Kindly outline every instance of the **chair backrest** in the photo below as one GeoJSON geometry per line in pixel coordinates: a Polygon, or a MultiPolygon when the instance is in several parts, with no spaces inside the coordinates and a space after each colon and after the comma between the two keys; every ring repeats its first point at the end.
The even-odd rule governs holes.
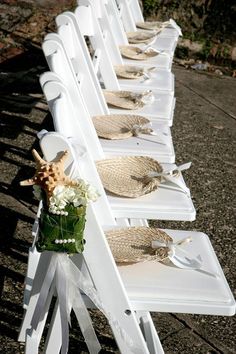
{"type": "Polygon", "coordinates": [[[113,39],[117,45],[128,45],[128,41],[121,18],[120,17],[118,9],[116,3],[112,0],[92,0],[94,1],[88,0],[78,0],[78,4],[81,6],[87,6],[89,5],[95,8],[97,18],[98,18],[103,31],[107,30],[107,26],[108,27],[113,30],[109,31],[110,35],[113,39]]]}
{"type": "Polygon", "coordinates": [[[132,13],[129,2],[125,0],[107,0],[109,1],[113,1],[117,3],[118,11],[119,11],[119,15],[124,27],[124,29],[126,32],[130,32],[137,31],[137,29],[132,13]]]}
{"type": "MultiPolygon", "coordinates": [[[[92,122],[90,113],[85,109],[85,106],[78,81],[77,80],[72,67],[70,66],[70,62],[67,58],[63,47],[58,40],[56,41],[47,37],[42,46],[44,53],[48,63],[51,70],[58,75],[60,79],[66,86],[69,92],[74,109],[76,118],[78,120],[80,120],[81,129],[86,132],[89,131],[90,137],[92,137],[90,143],[92,149],[97,157],[94,156],[95,159],[99,159],[103,154],[94,126],[92,122]]],[[[90,92],[91,96],[90,100],[95,103],[100,103],[96,96],[96,92],[95,88],[92,92],[92,86],[90,92]]],[[[100,110],[99,112],[103,113],[102,107],[97,106],[100,110]]],[[[85,82],[86,78],[81,81],[85,82]]],[[[58,37],[55,33],[54,37],[58,37]]]]}
{"type": "MultiPolygon", "coordinates": [[[[56,20],[58,27],[58,35],[53,34],[46,36],[46,40],[51,38],[61,43],[65,50],[66,55],[63,56],[64,60],[66,58],[70,62],[69,67],[74,71],[73,75],[80,87],[83,97],[86,102],[89,112],[91,116],[102,114],[108,114],[109,110],[104,98],[104,97],[98,78],[98,74],[102,76],[105,87],[114,90],[119,90],[120,88],[116,75],[104,42],[102,36],[97,20],[92,22],[90,27],[89,24],[89,19],[92,18],[91,7],[87,7],[81,6],[78,12],[79,18],[77,19],[74,13],[68,12],[62,14],[57,17],[56,20]],[[84,37],[89,36],[92,47],[96,49],[92,59],[84,37]],[[81,81],[80,77],[87,78],[81,81]],[[80,23],[80,27],[78,26],[78,22],[80,23]],[[68,41],[68,37],[70,37],[70,41],[68,41]]],[[[56,66],[50,66],[51,70],[56,71],[58,70],[56,66]]]]}
{"type": "MultiPolygon", "coordinates": [[[[129,6],[135,23],[139,22],[143,22],[144,20],[143,14],[141,9],[140,4],[138,0],[127,0],[127,2],[129,6]]],[[[119,0],[117,0],[117,3],[119,3],[119,0]]]]}
{"type": "MultiPolygon", "coordinates": [[[[57,73],[61,76],[65,76],[66,83],[74,86],[74,91],[76,91],[76,87],[80,86],[81,90],[87,94],[85,95],[91,95],[91,91],[93,94],[88,103],[88,110],[92,116],[100,112],[109,113],[108,108],[100,88],[100,85],[94,73],[93,67],[86,43],[83,43],[84,47],[81,47],[81,41],[85,39],[74,33],[75,27],[68,24],[59,26],[58,33],[51,33],[46,36],[44,42],[42,47],[49,66],[52,71],[56,71],[51,68],[56,68],[61,72],[57,73]],[[50,58],[50,50],[47,49],[51,46],[61,47],[57,49],[60,53],[56,62],[56,66],[50,58]],[[69,68],[73,72],[68,74],[69,68]],[[49,45],[44,43],[49,43],[49,39],[51,44],[49,45]],[[65,63],[68,59],[68,63],[66,66],[65,63]],[[88,58],[85,58],[87,54],[88,58]],[[55,42],[53,46],[53,41],[55,42]]],[[[62,14],[59,18],[63,18],[62,14]]],[[[69,23],[70,19],[66,22],[69,23]]],[[[68,16],[64,16],[68,19],[68,16]]]]}
{"type": "MultiPolygon", "coordinates": [[[[59,15],[56,20],[59,30],[61,26],[65,25],[74,27],[74,30],[72,31],[72,35],[76,35],[84,38],[88,37],[93,51],[93,70],[96,75],[100,74],[104,82],[105,87],[114,90],[119,90],[120,88],[107,47],[97,18],[95,15],[96,8],[94,8],[90,5],[86,6],[78,6],[76,9],[74,14],[69,12],[61,16],[59,15]],[[91,23],[91,28],[88,28],[86,19],[89,19],[88,23],[91,23]],[[66,20],[66,16],[69,17],[66,20]]],[[[91,58],[88,54],[88,48],[83,48],[83,52],[81,55],[87,52],[86,57],[89,67],[92,66],[91,58]]],[[[114,51],[119,52],[118,47],[114,47],[114,51]]],[[[94,80],[94,73],[90,73],[94,80]]],[[[64,42],[67,41],[65,37],[64,42]]]]}
{"type": "MultiPolygon", "coordinates": [[[[85,249],[83,253],[84,259],[88,268],[92,281],[98,293],[101,303],[106,310],[107,315],[118,345],[121,352],[126,352],[131,354],[132,350],[136,353],[141,353],[148,354],[149,352],[141,331],[139,327],[136,315],[132,308],[122,281],[105,236],[101,226],[100,219],[97,213],[96,206],[97,202],[88,206],[86,216],[86,225],[84,235],[86,242],[85,249]]],[[[57,133],[49,133],[42,136],[40,143],[45,158],[49,161],[53,160],[61,151],[69,150],[69,156],[66,162],[66,169],[67,175],[74,171],[74,164],[78,165],[77,172],[79,177],[83,178],[86,177],[86,172],[83,171],[84,165],[81,166],[81,161],[77,159],[77,151],[75,151],[69,140],[57,133]]]]}
{"type": "MultiPolygon", "coordinates": [[[[78,174],[78,170],[82,178],[86,179],[97,188],[101,196],[94,205],[95,210],[102,224],[114,224],[115,222],[113,215],[102,184],[93,160],[97,152],[91,149],[92,139],[87,140],[80,124],[80,120],[76,116],[76,111],[75,106],[72,102],[67,88],[60,82],[59,78],[55,81],[50,81],[46,79],[48,73],[43,74],[44,78],[41,78],[41,82],[44,82],[42,88],[49,105],[53,120],[55,130],[64,136],[70,143],[77,155],[76,156],[75,166],[79,165],[80,166],[74,170],[78,174]]],[[[103,154],[100,154],[99,159],[103,158],[103,154]]],[[[81,103],[81,113],[83,108],[81,103]]],[[[71,166],[67,167],[71,170],[71,166]]]]}

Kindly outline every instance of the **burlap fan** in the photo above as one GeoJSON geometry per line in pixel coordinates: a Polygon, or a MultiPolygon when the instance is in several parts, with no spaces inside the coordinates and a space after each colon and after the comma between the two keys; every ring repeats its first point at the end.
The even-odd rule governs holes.
{"type": "Polygon", "coordinates": [[[153,40],[156,35],[156,32],[145,32],[137,31],[135,32],[128,32],[126,33],[128,40],[130,44],[146,43],[150,43],[153,40]]]}
{"type": "Polygon", "coordinates": [[[137,60],[145,60],[149,58],[157,56],[159,53],[156,51],[151,49],[146,51],[134,46],[121,46],[119,47],[120,49],[121,55],[126,58],[137,60]]]}
{"type": "Polygon", "coordinates": [[[111,250],[114,258],[117,263],[124,263],[123,265],[127,264],[140,262],[147,261],[160,261],[164,260],[168,258],[168,247],[162,247],[152,248],[152,241],[159,241],[164,243],[171,242],[172,238],[167,234],[163,231],[156,228],[142,227],[128,227],[130,228],[116,229],[112,230],[105,233],[111,250]]]}
{"type": "Polygon", "coordinates": [[[103,90],[104,96],[106,101],[108,105],[125,109],[133,110],[134,109],[139,109],[141,108],[147,103],[146,100],[148,97],[148,95],[151,96],[151,92],[150,91],[146,91],[141,93],[136,93],[129,91],[115,91],[103,90]]]}
{"type": "Polygon", "coordinates": [[[159,21],[155,21],[151,22],[147,21],[145,22],[140,22],[136,23],[136,26],[139,28],[149,30],[161,30],[165,27],[164,26],[165,23],[159,21]]]}
{"type": "Polygon", "coordinates": [[[161,165],[155,160],[149,157],[143,156],[123,156],[97,161],[96,166],[104,187],[107,191],[116,195],[126,197],[135,198],[149,193],[157,189],[162,180],[162,176],[154,177],[149,177],[149,173],[154,172],[161,173],[163,170],[161,165]]]}
{"type": "Polygon", "coordinates": [[[150,134],[153,130],[144,125],[151,123],[147,118],[137,115],[103,115],[101,116],[97,116],[93,117],[93,122],[97,133],[99,137],[112,140],[119,139],[124,139],[141,134],[150,134]]]}

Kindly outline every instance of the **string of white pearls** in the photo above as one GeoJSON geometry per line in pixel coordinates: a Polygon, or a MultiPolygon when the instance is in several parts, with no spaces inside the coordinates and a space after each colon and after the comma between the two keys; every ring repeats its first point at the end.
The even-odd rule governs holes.
{"type": "Polygon", "coordinates": [[[68,212],[66,211],[53,209],[51,208],[48,210],[53,214],[59,215],[63,215],[67,216],[68,214],[68,212]]]}
{"type": "Polygon", "coordinates": [[[72,239],[55,239],[54,243],[55,242],[57,244],[62,244],[71,243],[75,243],[76,241],[74,238],[72,239]]]}

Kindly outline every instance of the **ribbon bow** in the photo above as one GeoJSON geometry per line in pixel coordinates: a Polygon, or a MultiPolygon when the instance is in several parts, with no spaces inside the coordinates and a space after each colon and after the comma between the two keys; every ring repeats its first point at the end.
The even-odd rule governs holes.
{"type": "Polygon", "coordinates": [[[163,50],[158,50],[150,46],[145,47],[142,51],[142,52],[147,54],[151,52],[158,53],[156,54],[161,54],[169,56],[169,54],[163,50]]]}
{"type": "Polygon", "coordinates": [[[167,241],[165,242],[157,240],[153,241],[152,242],[152,248],[157,249],[155,248],[163,247],[168,248],[168,257],[173,264],[177,267],[183,269],[195,270],[200,271],[206,274],[207,275],[212,276],[217,278],[219,276],[218,275],[202,269],[203,265],[203,263],[200,255],[199,255],[195,257],[191,257],[191,255],[180,246],[191,243],[193,238],[189,237],[185,238],[175,242],[171,241],[167,241]]]}
{"type": "Polygon", "coordinates": [[[154,135],[154,133],[153,129],[152,129],[146,125],[138,124],[134,124],[131,130],[132,134],[137,137],[140,134],[145,134],[154,135]]]}
{"type": "Polygon", "coordinates": [[[145,104],[151,104],[154,100],[154,96],[151,90],[147,90],[143,92],[142,93],[137,95],[137,99],[139,100],[139,99],[145,104]]]}
{"type": "Polygon", "coordinates": [[[177,186],[189,196],[190,196],[190,190],[186,186],[182,179],[178,178],[180,175],[181,171],[183,171],[189,169],[191,165],[191,162],[183,164],[182,165],[174,167],[175,168],[166,169],[159,173],[154,171],[151,171],[146,177],[152,178],[159,177],[163,177],[164,179],[165,180],[170,182],[176,185],[177,186]]]}

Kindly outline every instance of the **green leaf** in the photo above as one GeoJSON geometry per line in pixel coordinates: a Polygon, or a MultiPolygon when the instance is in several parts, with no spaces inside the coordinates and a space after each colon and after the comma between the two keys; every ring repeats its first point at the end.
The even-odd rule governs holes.
{"type": "Polygon", "coordinates": [[[68,216],[52,214],[48,212],[47,208],[44,208],[41,213],[39,227],[39,235],[38,240],[36,246],[38,251],[42,252],[46,250],[51,251],[67,253],[82,253],[84,249],[84,244],[83,235],[86,221],[85,217],[86,213],[86,207],[82,206],[77,208],[72,205],[68,205],[64,210],[68,212],[68,216]],[[55,240],[67,240],[69,239],[75,239],[75,243],[55,243],[55,240]]]}

